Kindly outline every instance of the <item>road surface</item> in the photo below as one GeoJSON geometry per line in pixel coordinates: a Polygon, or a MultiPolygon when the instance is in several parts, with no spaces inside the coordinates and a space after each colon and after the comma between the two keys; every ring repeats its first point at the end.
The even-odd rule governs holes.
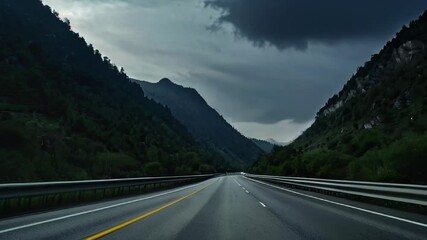
{"type": "Polygon", "coordinates": [[[0,220],[0,239],[104,239],[257,239],[367,239],[427,239],[427,216],[414,214],[303,191],[290,190],[254,181],[239,175],[230,175],[211,179],[193,185],[147,194],[80,206],[14,217],[0,220]]]}

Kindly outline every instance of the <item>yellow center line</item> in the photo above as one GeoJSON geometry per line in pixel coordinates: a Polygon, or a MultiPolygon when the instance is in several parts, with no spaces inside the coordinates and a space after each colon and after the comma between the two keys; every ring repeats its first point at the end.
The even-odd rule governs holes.
{"type": "Polygon", "coordinates": [[[136,222],[146,218],[169,207],[190,197],[205,189],[209,186],[215,182],[212,182],[206,186],[191,193],[187,195],[175,200],[160,207],[144,214],[124,222],[120,224],[100,232],[94,235],[87,237],[86,240],[93,240],[101,238],[105,236],[121,229],[136,222]]]}

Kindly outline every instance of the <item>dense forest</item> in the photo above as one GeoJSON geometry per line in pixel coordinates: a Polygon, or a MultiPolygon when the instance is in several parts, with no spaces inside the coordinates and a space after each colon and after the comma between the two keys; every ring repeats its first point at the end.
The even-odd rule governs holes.
{"type": "Polygon", "coordinates": [[[261,158],[251,169],[251,172],[298,176],[398,182],[427,183],[427,176],[425,172],[427,166],[427,11],[419,19],[402,28],[395,38],[388,42],[378,54],[374,54],[370,60],[360,67],[339,93],[330,98],[326,104],[317,114],[314,124],[308,129],[290,145],[276,149],[270,154],[261,158]]]}
{"type": "Polygon", "coordinates": [[[260,155],[264,153],[262,149],[240,133],[229,124],[216,110],[211,107],[195,89],[178,85],[167,79],[163,79],[156,83],[151,83],[143,81],[136,81],[143,89],[146,96],[158,102],[167,106],[171,111],[174,117],[184,125],[195,138],[198,142],[207,147],[214,150],[224,157],[228,162],[237,168],[242,168],[247,167],[254,163],[260,155]]]}
{"type": "Polygon", "coordinates": [[[71,30],[69,20],[59,18],[58,14],[39,0],[18,1],[14,0],[0,0],[0,182],[60,180],[106,178],[183,174],[206,173],[222,171],[227,168],[222,157],[215,153],[199,146],[183,126],[173,118],[168,109],[145,97],[140,87],[130,81],[123,68],[119,70],[112,62],[76,33],[71,30]]]}

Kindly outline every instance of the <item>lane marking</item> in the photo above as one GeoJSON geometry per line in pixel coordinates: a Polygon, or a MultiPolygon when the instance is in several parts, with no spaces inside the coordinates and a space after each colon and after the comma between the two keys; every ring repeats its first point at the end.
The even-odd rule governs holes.
{"type": "Polygon", "coordinates": [[[242,189],[248,194],[249,194],[249,191],[244,188],[246,187],[244,187],[240,184],[237,182],[237,179],[236,181],[234,177],[233,180],[240,186],[241,186],[242,189]]]}
{"type": "MultiPolygon", "coordinates": [[[[265,209],[266,205],[260,201],[258,202],[262,205],[260,206],[263,206],[265,209]]],[[[240,186],[241,186],[238,181],[234,178],[232,179],[240,186]]],[[[242,187],[245,191],[248,195],[250,192],[243,187],[242,187]]]]}
{"type": "Polygon", "coordinates": [[[368,213],[400,221],[416,225],[427,228],[427,224],[426,224],[419,222],[414,221],[407,219],[402,218],[377,212],[370,210],[341,203],[321,198],[302,193],[294,191],[280,187],[266,183],[256,180],[245,177],[247,179],[251,181],[266,185],[275,188],[292,193],[310,198],[329,203],[348,208],[357,210],[368,213]]]}
{"type": "Polygon", "coordinates": [[[236,182],[236,183],[239,187],[243,187],[242,186],[239,182],[238,183],[234,177],[233,178],[234,182],[236,182]]]}
{"type": "Polygon", "coordinates": [[[134,223],[144,219],[150,216],[182,201],[196,194],[210,186],[213,182],[187,195],[173,201],[153,210],[137,217],[131,219],[115,226],[107,229],[91,236],[90,236],[84,239],[86,240],[95,240],[101,238],[114,232],[124,228],[134,223]]]}
{"type": "Polygon", "coordinates": [[[129,201],[111,205],[109,206],[99,208],[81,212],[76,213],[59,217],[41,221],[29,224],[19,226],[6,229],[2,230],[0,230],[0,234],[6,233],[35,226],[53,222],[78,216],[100,211],[125,205],[133,203],[150,199],[158,197],[177,192],[206,183],[204,180],[203,182],[188,186],[177,189],[170,191],[154,195],[129,201]]]}

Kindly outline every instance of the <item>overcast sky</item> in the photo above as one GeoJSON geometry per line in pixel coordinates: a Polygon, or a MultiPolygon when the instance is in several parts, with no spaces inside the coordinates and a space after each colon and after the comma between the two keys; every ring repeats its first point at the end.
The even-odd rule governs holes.
{"type": "Polygon", "coordinates": [[[361,0],[357,1],[337,0],[311,1],[303,0],[42,0],[71,21],[72,28],[120,67],[124,67],[128,75],[133,78],[154,82],[166,77],[179,84],[197,89],[210,105],[246,136],[263,139],[272,138],[282,142],[288,142],[296,137],[313,122],[316,113],[333,94],[337,93],[356,70],[385,44],[403,25],[416,18],[427,8],[427,0],[393,0],[383,1],[361,0]]]}

